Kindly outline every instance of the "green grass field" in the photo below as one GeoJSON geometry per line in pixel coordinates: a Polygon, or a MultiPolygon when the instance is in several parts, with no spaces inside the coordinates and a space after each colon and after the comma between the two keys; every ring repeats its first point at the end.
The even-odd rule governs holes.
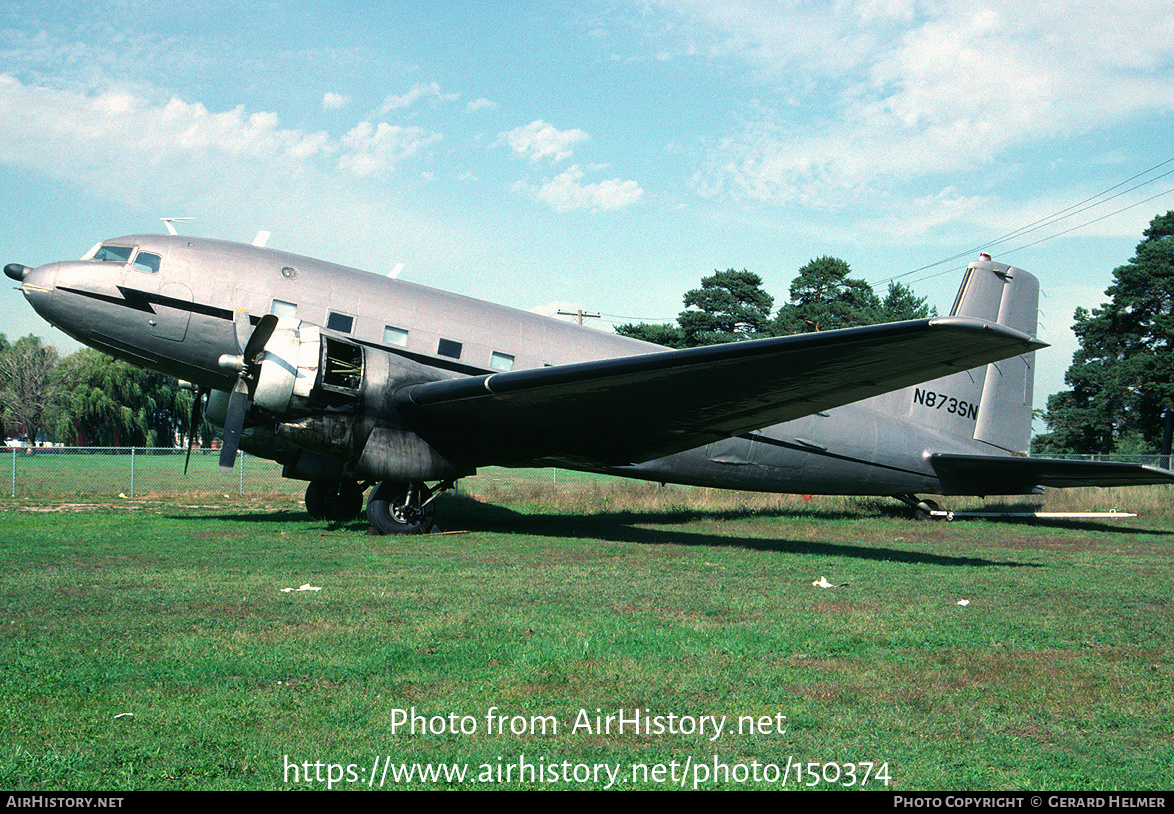
{"type": "Polygon", "coordinates": [[[916,523],[894,502],[745,495],[635,485],[566,493],[524,488],[482,503],[473,487],[441,507],[445,534],[403,538],[365,537],[365,525],[307,521],[295,497],[206,501],[0,501],[0,728],[0,787],[21,790],[480,788],[618,788],[1167,789],[1174,780],[1174,694],[1170,550],[1174,521],[1166,488],[1072,494],[1065,507],[1142,509],[1143,517],[1121,521],[916,523]],[[281,592],[307,583],[322,590],[281,592]]]}

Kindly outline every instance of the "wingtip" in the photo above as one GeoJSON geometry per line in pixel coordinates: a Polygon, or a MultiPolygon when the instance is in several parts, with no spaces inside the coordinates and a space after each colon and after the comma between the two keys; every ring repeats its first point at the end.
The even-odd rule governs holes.
{"type": "Polygon", "coordinates": [[[957,330],[970,330],[980,332],[995,332],[1022,343],[1033,351],[1049,347],[1049,343],[1043,342],[1037,337],[1006,325],[974,317],[960,316],[933,317],[929,321],[930,327],[957,330]]]}

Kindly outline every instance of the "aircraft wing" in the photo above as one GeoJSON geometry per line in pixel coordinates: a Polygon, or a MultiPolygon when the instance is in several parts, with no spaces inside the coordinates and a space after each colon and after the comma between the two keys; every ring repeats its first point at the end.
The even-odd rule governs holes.
{"type": "Polygon", "coordinates": [[[1100,486],[1114,487],[1174,483],[1174,471],[1135,463],[1111,462],[938,453],[931,456],[931,463],[948,492],[954,494],[1028,494],[1037,486],[1057,487],[1100,486]]]}
{"type": "Polygon", "coordinates": [[[471,465],[519,465],[564,462],[622,465],[650,460],[753,429],[782,422],[1044,347],[1038,340],[1014,329],[974,318],[946,317],[686,349],[409,385],[396,392],[395,400],[405,424],[452,460],[471,465]]]}

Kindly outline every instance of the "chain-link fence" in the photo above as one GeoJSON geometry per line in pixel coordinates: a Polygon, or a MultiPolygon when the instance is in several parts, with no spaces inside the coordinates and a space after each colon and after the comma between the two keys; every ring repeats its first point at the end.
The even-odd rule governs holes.
{"type": "MultiPolygon", "coordinates": [[[[16,498],[76,498],[93,499],[113,497],[136,498],[199,496],[233,497],[302,496],[306,486],[305,482],[281,478],[282,466],[271,461],[240,453],[231,474],[219,471],[219,450],[193,450],[185,475],[186,450],[163,448],[126,448],[55,447],[49,448],[12,448],[4,450],[2,459],[7,477],[7,488],[0,486],[0,494],[16,498]]],[[[592,492],[656,488],[652,484],[616,477],[551,468],[531,469],[503,469],[494,467],[480,470],[477,475],[460,480],[457,490],[489,499],[502,496],[521,497],[570,492],[592,492]]],[[[1076,460],[1118,461],[1163,466],[1162,456],[1069,455],[1060,457],[1076,460]]]]}
{"type": "MultiPolygon", "coordinates": [[[[139,498],[197,496],[237,497],[302,496],[307,483],[281,477],[282,465],[240,452],[231,474],[219,471],[219,450],[193,450],[185,473],[186,450],[163,448],[121,448],[53,447],[49,448],[9,448],[2,453],[7,485],[0,492],[12,498],[74,498],[95,499],[107,497],[139,498]]],[[[500,494],[547,494],[566,490],[591,491],[643,485],[626,479],[550,468],[520,470],[489,468],[459,482],[458,490],[490,497],[500,494]]]]}

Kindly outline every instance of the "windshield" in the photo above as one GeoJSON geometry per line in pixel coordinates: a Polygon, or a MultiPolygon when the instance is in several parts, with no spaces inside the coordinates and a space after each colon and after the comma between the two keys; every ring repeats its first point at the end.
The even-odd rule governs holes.
{"type": "Polygon", "coordinates": [[[160,255],[150,252],[138,251],[132,246],[97,244],[82,260],[127,264],[133,259],[132,268],[138,271],[150,273],[157,273],[160,268],[162,259],[160,255]]]}
{"type": "Polygon", "coordinates": [[[99,261],[115,262],[124,263],[128,262],[134,250],[133,247],[102,245],[97,250],[91,259],[99,261]]]}

